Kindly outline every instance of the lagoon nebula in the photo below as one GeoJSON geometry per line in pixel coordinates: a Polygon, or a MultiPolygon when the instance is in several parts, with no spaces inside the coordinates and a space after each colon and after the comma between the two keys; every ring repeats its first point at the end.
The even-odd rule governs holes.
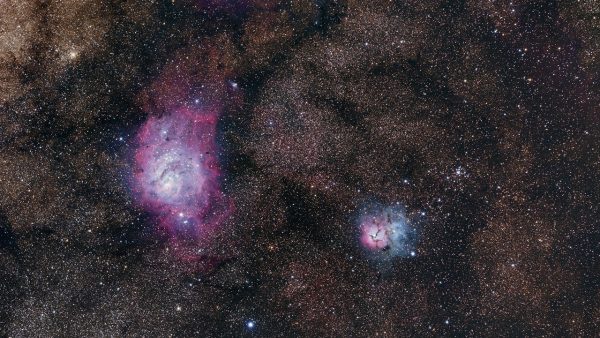
{"type": "Polygon", "coordinates": [[[164,227],[174,234],[200,235],[218,225],[225,215],[224,207],[226,202],[219,183],[220,175],[215,138],[217,115],[214,110],[183,107],[161,117],[151,116],[141,128],[138,134],[138,146],[135,156],[135,167],[133,183],[133,189],[140,204],[156,215],[164,227]]]}

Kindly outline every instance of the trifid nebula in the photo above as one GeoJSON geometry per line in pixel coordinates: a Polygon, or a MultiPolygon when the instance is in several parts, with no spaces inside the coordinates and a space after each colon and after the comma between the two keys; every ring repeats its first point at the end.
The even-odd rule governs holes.
{"type": "Polygon", "coordinates": [[[0,337],[600,337],[600,0],[456,0],[0,0],[0,337]]]}

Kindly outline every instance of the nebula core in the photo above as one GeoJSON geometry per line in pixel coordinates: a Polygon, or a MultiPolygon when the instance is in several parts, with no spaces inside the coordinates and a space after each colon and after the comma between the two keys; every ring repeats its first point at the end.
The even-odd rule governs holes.
{"type": "Polygon", "coordinates": [[[144,123],[138,134],[138,147],[135,158],[134,188],[139,204],[158,216],[161,226],[176,237],[191,238],[198,238],[220,224],[229,211],[229,203],[222,191],[219,183],[220,171],[216,152],[217,148],[215,139],[218,110],[183,107],[161,117],[152,116],[144,123]]]}
{"type": "Polygon", "coordinates": [[[374,254],[377,258],[394,257],[398,256],[402,257],[416,256],[415,248],[417,237],[415,222],[407,217],[404,209],[398,206],[384,207],[386,208],[379,207],[367,208],[365,213],[359,218],[360,236],[360,243],[368,252],[374,254]]]}

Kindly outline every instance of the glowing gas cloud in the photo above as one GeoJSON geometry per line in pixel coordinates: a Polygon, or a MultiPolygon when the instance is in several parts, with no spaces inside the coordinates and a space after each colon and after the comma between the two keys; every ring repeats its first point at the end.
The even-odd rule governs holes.
{"type": "Polygon", "coordinates": [[[138,133],[138,147],[135,154],[134,189],[139,204],[158,217],[163,228],[177,238],[193,239],[200,238],[219,225],[227,215],[230,208],[230,203],[223,193],[219,181],[221,175],[217,155],[217,147],[215,139],[217,121],[219,113],[217,109],[181,107],[161,116],[151,116],[142,126],[138,133]]]}
{"type": "Polygon", "coordinates": [[[359,218],[360,243],[367,252],[377,258],[406,257],[411,257],[416,255],[416,248],[417,236],[416,221],[409,218],[406,214],[404,208],[399,205],[395,205],[384,207],[377,205],[365,208],[359,218]]]}

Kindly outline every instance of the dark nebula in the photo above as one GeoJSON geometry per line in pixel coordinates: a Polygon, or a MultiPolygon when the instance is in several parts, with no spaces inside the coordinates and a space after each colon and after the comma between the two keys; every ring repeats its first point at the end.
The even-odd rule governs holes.
{"type": "Polygon", "coordinates": [[[592,337],[600,335],[600,5],[599,1],[514,1],[198,0],[44,0],[0,0],[0,337],[167,337],[298,337],[515,336],[592,337]]]}

